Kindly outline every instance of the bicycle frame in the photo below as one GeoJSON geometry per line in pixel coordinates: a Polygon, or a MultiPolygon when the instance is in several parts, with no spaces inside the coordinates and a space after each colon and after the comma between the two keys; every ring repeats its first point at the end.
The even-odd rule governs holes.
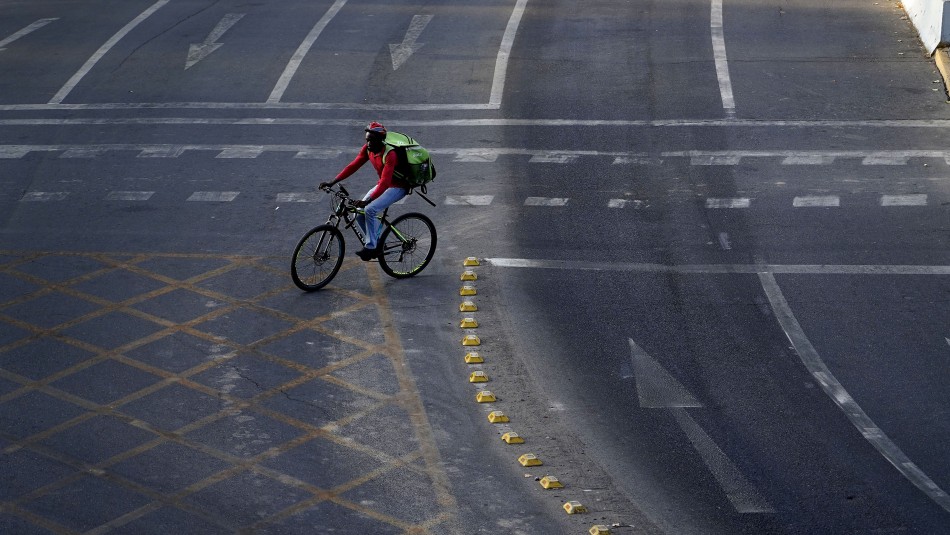
{"type": "MultiPolygon", "coordinates": [[[[345,250],[345,238],[343,229],[350,228],[361,244],[365,243],[365,231],[358,223],[358,218],[367,212],[357,205],[342,186],[337,189],[322,187],[331,197],[331,213],[326,223],[313,228],[302,237],[294,250],[291,265],[291,277],[298,287],[306,291],[315,291],[329,283],[341,267],[345,250]]],[[[432,259],[437,242],[436,230],[431,220],[423,214],[414,212],[402,213],[390,221],[387,208],[378,217],[382,227],[379,240],[380,254],[376,256],[381,269],[388,275],[398,279],[411,277],[421,272],[432,259]]]]}
{"type": "MultiPolygon", "coordinates": [[[[346,224],[342,227],[345,229],[349,228],[354,232],[361,244],[365,242],[365,235],[356,218],[360,214],[365,214],[365,210],[348,205],[348,201],[351,199],[346,189],[340,186],[340,193],[333,193],[338,202],[333,213],[328,217],[327,224],[340,228],[341,222],[346,224]]],[[[397,228],[393,227],[387,217],[389,207],[379,217],[382,227],[380,235],[384,234],[387,229],[391,229],[391,231],[400,241],[403,244],[407,243],[407,239],[397,228]]]]}

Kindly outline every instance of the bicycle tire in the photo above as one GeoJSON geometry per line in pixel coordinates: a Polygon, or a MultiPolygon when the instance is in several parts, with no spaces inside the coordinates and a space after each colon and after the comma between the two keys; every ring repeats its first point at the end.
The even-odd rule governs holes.
{"type": "Polygon", "coordinates": [[[405,278],[413,276],[420,272],[428,265],[434,254],[437,242],[437,236],[434,224],[428,217],[420,213],[406,213],[396,218],[385,230],[381,236],[379,242],[382,248],[379,258],[380,267],[386,274],[396,278],[405,278]]]}
{"type": "Polygon", "coordinates": [[[310,292],[315,291],[323,287],[333,279],[339,270],[344,259],[345,249],[345,244],[342,232],[334,226],[326,224],[312,229],[301,238],[294,251],[291,264],[291,277],[296,286],[305,291],[310,292]]]}

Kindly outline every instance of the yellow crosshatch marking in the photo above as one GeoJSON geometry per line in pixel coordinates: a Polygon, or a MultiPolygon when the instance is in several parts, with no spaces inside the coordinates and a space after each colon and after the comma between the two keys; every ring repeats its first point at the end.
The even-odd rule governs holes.
{"type": "Polygon", "coordinates": [[[346,532],[456,533],[457,510],[414,379],[410,373],[378,270],[355,261],[345,263],[335,285],[315,294],[302,294],[290,281],[285,258],[190,254],[127,254],[0,251],[0,466],[6,485],[0,513],[20,525],[37,525],[54,533],[105,532],[125,526],[170,525],[198,531],[267,532],[277,524],[287,532],[314,533],[314,526],[346,532]],[[76,498],[88,492],[95,505],[76,498]]]}

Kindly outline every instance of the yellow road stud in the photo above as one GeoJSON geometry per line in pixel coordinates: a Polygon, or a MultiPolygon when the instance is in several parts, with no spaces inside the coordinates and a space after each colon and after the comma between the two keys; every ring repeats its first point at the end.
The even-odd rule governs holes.
{"type": "Polygon", "coordinates": [[[471,373],[469,380],[472,383],[481,383],[490,381],[487,375],[484,371],[475,371],[471,373]]]}
{"type": "Polygon", "coordinates": [[[462,346],[480,346],[480,340],[477,335],[466,335],[462,340],[462,346]]]}
{"type": "Polygon", "coordinates": [[[507,415],[506,415],[501,411],[493,411],[488,414],[488,419],[490,423],[507,423],[510,421],[507,415]]]}
{"type": "Polygon", "coordinates": [[[480,265],[479,260],[475,257],[467,257],[463,262],[463,266],[469,267],[470,266],[478,266],[480,265]]]}
{"type": "Polygon", "coordinates": [[[478,364],[484,362],[484,358],[477,352],[470,352],[466,354],[464,359],[467,364],[478,364]]]}
{"type": "Polygon", "coordinates": [[[544,476],[540,481],[541,486],[545,489],[563,488],[564,486],[556,477],[552,476],[544,476]]]}
{"type": "Polygon", "coordinates": [[[508,432],[502,435],[502,440],[509,444],[522,444],[526,441],[515,432],[508,432]]]}
{"type": "Polygon", "coordinates": [[[521,465],[526,467],[533,466],[539,466],[543,464],[541,460],[537,458],[536,454],[527,453],[520,456],[518,460],[521,465]]]}
{"type": "Polygon", "coordinates": [[[496,398],[494,394],[490,391],[485,390],[483,391],[479,391],[476,396],[476,401],[479,403],[486,403],[495,402],[496,398]]]}
{"type": "Polygon", "coordinates": [[[607,526],[603,525],[595,525],[590,528],[589,533],[591,535],[611,535],[611,531],[607,526]]]}
{"type": "Polygon", "coordinates": [[[462,273],[461,278],[462,281],[473,281],[477,280],[477,275],[474,271],[470,270],[467,270],[462,273]]]}
{"type": "Polygon", "coordinates": [[[569,501],[564,504],[563,507],[568,514],[579,514],[588,512],[587,508],[578,501],[569,501]]]}
{"type": "Polygon", "coordinates": [[[478,328],[478,322],[473,318],[467,317],[460,320],[460,328],[478,328]]]}
{"type": "Polygon", "coordinates": [[[471,301],[465,301],[460,304],[459,308],[460,312],[473,312],[478,310],[476,304],[471,301]]]}
{"type": "Polygon", "coordinates": [[[472,296],[477,294],[477,291],[475,287],[471,285],[463,285],[459,292],[460,296],[472,296]]]}

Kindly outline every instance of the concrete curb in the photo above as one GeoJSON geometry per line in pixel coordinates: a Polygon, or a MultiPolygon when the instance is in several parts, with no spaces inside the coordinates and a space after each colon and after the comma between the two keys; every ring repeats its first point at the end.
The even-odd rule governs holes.
{"type": "Polygon", "coordinates": [[[942,77],[944,86],[945,93],[948,98],[948,103],[950,103],[950,49],[946,48],[938,48],[934,53],[934,57],[936,65],[942,77]]]}

